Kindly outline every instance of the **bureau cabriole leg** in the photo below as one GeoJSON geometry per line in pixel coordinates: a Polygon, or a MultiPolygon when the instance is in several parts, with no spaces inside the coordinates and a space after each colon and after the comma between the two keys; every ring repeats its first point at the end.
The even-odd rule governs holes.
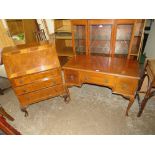
{"type": "Polygon", "coordinates": [[[28,115],[28,110],[27,112],[26,107],[21,107],[21,111],[25,113],[25,115],[23,116],[27,117],[28,115]]]}
{"type": "Polygon", "coordinates": [[[126,112],[126,116],[128,116],[128,113],[135,99],[135,97],[130,97],[128,106],[127,107],[126,112]]]}
{"type": "Polygon", "coordinates": [[[68,103],[69,103],[70,99],[71,100],[69,91],[67,87],[66,88],[66,95],[63,96],[65,102],[68,103]]]}

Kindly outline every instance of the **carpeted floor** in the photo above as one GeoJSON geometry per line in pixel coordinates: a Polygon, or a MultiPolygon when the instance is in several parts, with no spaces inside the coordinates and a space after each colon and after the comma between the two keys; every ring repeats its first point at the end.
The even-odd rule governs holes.
{"type": "Polygon", "coordinates": [[[138,110],[138,105],[136,100],[130,111],[129,117],[125,117],[125,112],[128,102],[129,101],[120,96],[112,94],[110,89],[103,87],[92,85],[85,84],[80,88],[74,87],[70,88],[71,100],[70,104],[65,104],[62,97],[57,97],[31,105],[28,109],[29,117],[24,118],[24,113],[21,112],[19,108],[19,103],[12,89],[5,90],[5,95],[0,95],[0,103],[5,109],[5,110],[15,118],[15,122],[9,122],[23,134],[72,134],[110,134],[155,134],[155,122],[154,124],[155,116],[155,105],[154,103],[155,99],[153,98],[150,100],[142,116],[139,118],[136,117],[138,110]]]}

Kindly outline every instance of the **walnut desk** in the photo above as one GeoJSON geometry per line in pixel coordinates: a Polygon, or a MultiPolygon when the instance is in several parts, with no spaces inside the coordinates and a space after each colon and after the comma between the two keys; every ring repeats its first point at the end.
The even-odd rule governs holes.
{"type": "Polygon", "coordinates": [[[140,71],[141,73],[140,67],[137,61],[124,58],[114,57],[93,56],[89,56],[79,55],[74,57],[63,66],[65,80],[67,87],[76,86],[82,86],[83,83],[87,83],[99,85],[104,86],[111,88],[113,93],[119,94],[128,99],[129,99],[129,103],[127,108],[126,111],[126,116],[128,116],[128,112],[134,101],[138,84],[140,77],[140,71]]]}

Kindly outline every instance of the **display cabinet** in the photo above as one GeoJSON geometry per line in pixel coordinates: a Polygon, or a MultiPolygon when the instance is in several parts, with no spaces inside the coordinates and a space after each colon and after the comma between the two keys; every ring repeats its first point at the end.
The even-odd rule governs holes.
{"type": "Polygon", "coordinates": [[[72,20],[72,32],[73,50],[75,55],[79,55],[83,54],[90,55],[98,55],[117,56],[121,56],[119,55],[129,58],[133,57],[137,57],[139,56],[139,52],[141,48],[145,23],[145,20],[129,19],[100,19],[94,20],[90,19],[92,20],[72,20]]]}

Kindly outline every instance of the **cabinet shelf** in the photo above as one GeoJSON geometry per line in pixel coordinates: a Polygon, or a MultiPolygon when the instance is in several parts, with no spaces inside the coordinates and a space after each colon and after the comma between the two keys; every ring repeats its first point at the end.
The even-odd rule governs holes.
{"type": "Polygon", "coordinates": [[[90,39],[90,41],[109,41],[110,42],[112,40],[100,39],[90,39]]]}

